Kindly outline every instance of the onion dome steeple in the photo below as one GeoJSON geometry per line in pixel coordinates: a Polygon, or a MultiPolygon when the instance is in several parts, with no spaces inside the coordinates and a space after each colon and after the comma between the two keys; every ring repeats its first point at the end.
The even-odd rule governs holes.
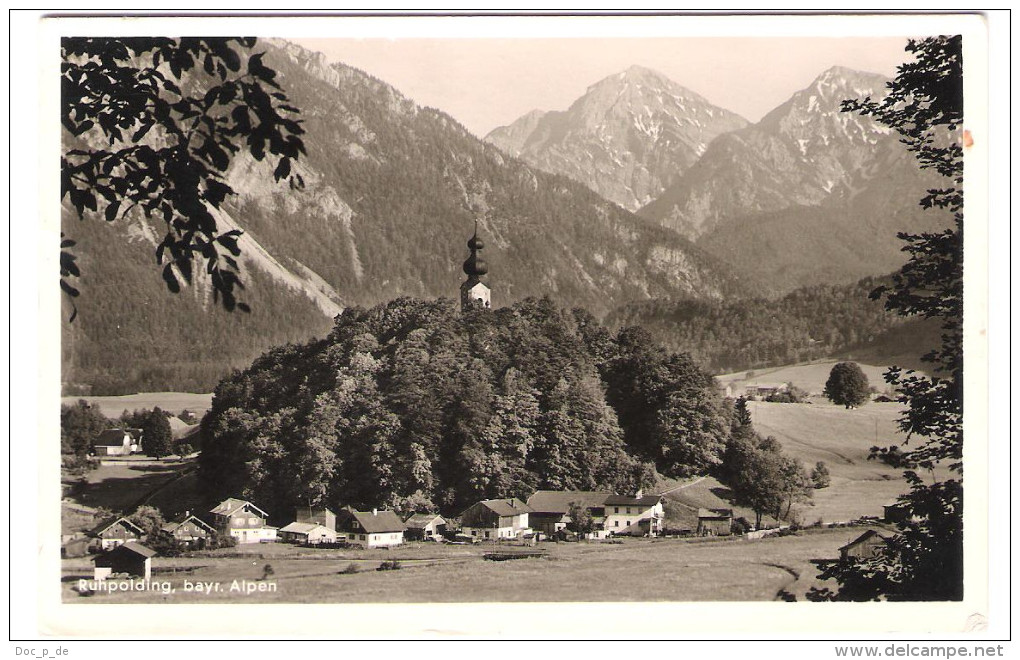
{"type": "Polygon", "coordinates": [[[476,220],[474,233],[467,243],[470,255],[463,265],[463,271],[469,277],[461,286],[461,297],[462,309],[467,310],[474,307],[479,307],[489,308],[491,304],[491,293],[489,287],[479,279],[488,273],[488,265],[479,255],[485,244],[478,236],[478,229],[476,220]]]}
{"type": "Polygon", "coordinates": [[[463,263],[463,271],[471,278],[476,279],[488,272],[488,267],[485,261],[477,253],[484,248],[484,242],[478,238],[477,231],[477,222],[476,220],[474,233],[467,243],[471,253],[467,260],[463,263]]]}

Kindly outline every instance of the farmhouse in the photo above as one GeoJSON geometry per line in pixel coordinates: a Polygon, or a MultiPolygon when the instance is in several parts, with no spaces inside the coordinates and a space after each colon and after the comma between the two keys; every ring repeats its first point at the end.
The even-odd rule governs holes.
{"type": "Polygon", "coordinates": [[[277,528],[267,525],[268,514],[248,501],[232,498],[228,498],[211,510],[208,517],[211,525],[220,535],[236,537],[238,544],[243,544],[275,541],[277,537],[277,528]]]}
{"type": "Polygon", "coordinates": [[[732,509],[718,509],[698,508],[698,521],[697,534],[700,536],[726,536],[731,534],[731,529],[733,514],[732,509]]]}
{"type": "Polygon", "coordinates": [[[847,544],[839,548],[840,556],[840,560],[845,562],[851,559],[866,559],[878,556],[882,548],[886,542],[886,538],[874,530],[869,530],[847,544]]]}
{"type": "Polygon", "coordinates": [[[121,517],[108,519],[90,531],[89,536],[99,539],[99,545],[102,550],[107,550],[130,541],[138,541],[144,536],[144,531],[139,527],[125,518],[121,517]]]}
{"type": "Polygon", "coordinates": [[[788,383],[757,383],[745,387],[745,395],[752,398],[757,397],[763,398],[788,390],[788,383]]]}
{"type": "Polygon", "coordinates": [[[182,515],[164,524],[161,528],[161,532],[183,543],[190,545],[196,543],[202,539],[207,539],[216,533],[212,526],[186,511],[182,515]]]}
{"type": "Polygon", "coordinates": [[[98,456],[113,456],[128,455],[142,451],[141,439],[142,433],[140,429],[117,429],[104,430],[93,442],[94,453],[98,456]]]}
{"type": "Polygon", "coordinates": [[[151,578],[151,557],[155,556],[155,551],[139,543],[133,541],[120,545],[105,553],[94,558],[95,567],[93,576],[97,580],[104,580],[112,574],[126,574],[142,578],[147,580],[151,578]]]}
{"type": "Polygon", "coordinates": [[[337,516],[337,525],[338,539],[365,547],[387,547],[403,544],[405,525],[393,511],[380,511],[376,509],[369,511],[356,511],[345,507],[337,516]]]}
{"type": "Polygon", "coordinates": [[[302,506],[295,509],[295,521],[305,523],[316,523],[325,527],[330,530],[336,531],[336,514],[328,508],[320,507],[302,506]]]}
{"type": "Polygon", "coordinates": [[[437,514],[427,513],[417,513],[412,515],[405,520],[405,535],[408,540],[434,540],[438,537],[442,536],[447,529],[448,523],[443,517],[437,514]]]}
{"type": "Polygon", "coordinates": [[[550,536],[564,529],[572,521],[568,514],[571,503],[577,502],[583,504],[595,522],[594,538],[601,538],[606,535],[605,522],[605,503],[610,497],[615,497],[614,493],[603,491],[559,491],[541,490],[536,492],[528,499],[527,504],[532,510],[528,519],[531,527],[550,536]]]}
{"type": "Polygon", "coordinates": [[[521,534],[529,532],[529,514],[532,508],[517,498],[484,500],[471,506],[461,514],[462,534],[469,536],[486,539],[515,538],[521,534]]]}
{"type": "Polygon", "coordinates": [[[643,535],[658,535],[662,530],[664,517],[663,498],[659,495],[644,495],[642,490],[633,495],[612,495],[605,500],[605,520],[604,524],[606,532],[610,534],[643,535]]]}
{"type": "Polygon", "coordinates": [[[278,530],[283,541],[316,545],[322,543],[335,543],[337,539],[337,535],[336,531],[318,523],[308,522],[293,522],[278,530]]]}

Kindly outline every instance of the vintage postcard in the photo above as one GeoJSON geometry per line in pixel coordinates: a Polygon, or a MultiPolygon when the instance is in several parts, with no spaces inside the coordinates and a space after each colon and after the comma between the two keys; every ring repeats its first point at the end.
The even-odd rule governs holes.
{"type": "Polygon", "coordinates": [[[45,17],[39,22],[40,203],[41,300],[37,607],[40,635],[71,638],[258,636],[342,639],[367,637],[636,638],[982,634],[989,610],[988,488],[991,448],[987,415],[988,83],[986,23],[980,15],[147,17],[45,17]],[[122,605],[147,614],[125,627],[122,605]]]}

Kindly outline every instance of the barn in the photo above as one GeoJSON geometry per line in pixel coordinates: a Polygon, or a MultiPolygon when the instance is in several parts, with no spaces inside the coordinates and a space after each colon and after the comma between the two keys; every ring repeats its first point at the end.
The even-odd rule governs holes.
{"type": "Polygon", "coordinates": [[[443,517],[438,514],[432,513],[415,513],[405,520],[405,537],[409,540],[434,540],[441,536],[447,529],[448,523],[443,517]]]}
{"type": "Polygon", "coordinates": [[[94,576],[96,580],[103,580],[113,574],[125,574],[146,579],[151,579],[151,559],[156,553],[151,549],[136,542],[129,542],[117,546],[113,549],[94,558],[95,568],[94,576]]]}
{"type": "Polygon", "coordinates": [[[879,555],[886,542],[886,538],[874,530],[868,530],[854,540],[839,548],[840,556],[840,560],[844,562],[853,559],[868,559],[879,555]]]}
{"type": "Polygon", "coordinates": [[[698,521],[697,534],[700,536],[726,536],[731,534],[733,514],[732,509],[720,509],[698,508],[698,521]]]}

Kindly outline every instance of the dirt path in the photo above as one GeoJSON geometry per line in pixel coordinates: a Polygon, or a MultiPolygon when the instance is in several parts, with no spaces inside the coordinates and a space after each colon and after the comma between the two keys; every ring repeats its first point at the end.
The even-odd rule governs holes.
{"type": "Polygon", "coordinates": [[[790,567],[780,564],[767,562],[762,564],[768,567],[777,568],[784,571],[793,577],[793,578],[783,583],[772,600],[779,601],[788,601],[790,596],[796,596],[789,589],[800,580],[800,572],[790,567]]]}
{"type": "Polygon", "coordinates": [[[707,477],[702,476],[689,483],[683,484],[667,490],[659,494],[663,495],[687,488],[701,482],[707,477]]]}

